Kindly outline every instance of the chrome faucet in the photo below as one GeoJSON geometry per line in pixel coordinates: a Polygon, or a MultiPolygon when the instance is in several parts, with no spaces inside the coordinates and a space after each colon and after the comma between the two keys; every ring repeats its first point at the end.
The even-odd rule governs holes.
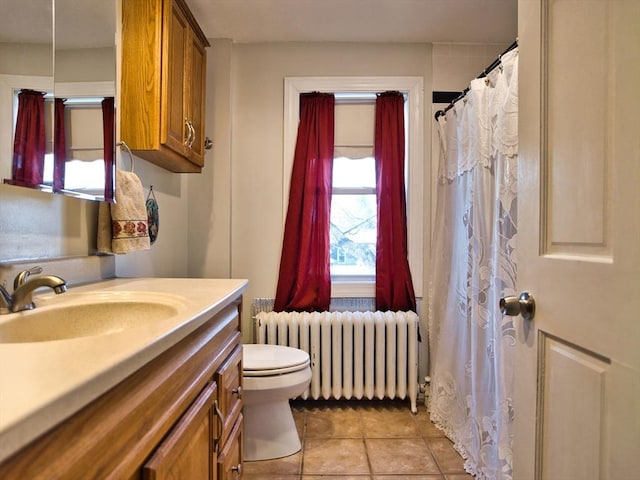
{"type": "Polygon", "coordinates": [[[13,294],[10,294],[3,285],[0,285],[0,314],[12,313],[35,308],[33,301],[33,292],[40,287],[50,287],[57,295],[66,292],[67,288],[65,280],[54,275],[45,275],[28,278],[33,274],[37,274],[42,272],[42,267],[35,267],[21,272],[15,277],[13,294]]]}

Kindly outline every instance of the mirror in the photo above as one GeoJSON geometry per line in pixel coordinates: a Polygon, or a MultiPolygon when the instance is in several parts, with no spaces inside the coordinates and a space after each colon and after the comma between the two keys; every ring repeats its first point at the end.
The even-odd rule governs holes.
{"type": "Polygon", "coordinates": [[[0,20],[0,56],[5,50],[12,63],[0,62],[0,86],[2,99],[12,97],[8,108],[0,97],[0,114],[5,118],[0,124],[0,134],[3,140],[9,139],[8,147],[0,147],[0,173],[5,182],[92,200],[105,200],[105,185],[108,199],[112,198],[115,163],[115,123],[113,119],[116,77],[116,55],[115,48],[116,14],[115,0],[7,0],[9,16],[0,20]],[[24,88],[46,93],[44,110],[46,139],[45,162],[41,183],[20,182],[13,167],[15,131],[18,127],[18,95],[24,88]],[[38,45],[40,57],[34,57],[33,62],[44,63],[42,51],[49,50],[48,71],[12,59],[22,57],[19,52],[34,50],[38,45]],[[8,127],[12,133],[7,135],[7,118],[11,118],[8,127]],[[107,129],[103,116],[107,112],[107,129]],[[105,167],[104,157],[110,159],[105,167]],[[9,115],[6,108],[12,109],[9,115]]]}

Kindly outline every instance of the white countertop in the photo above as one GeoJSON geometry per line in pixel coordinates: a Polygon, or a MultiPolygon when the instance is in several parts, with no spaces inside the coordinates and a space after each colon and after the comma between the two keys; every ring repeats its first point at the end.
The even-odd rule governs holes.
{"type": "MultiPolygon", "coordinates": [[[[223,308],[246,289],[247,281],[238,279],[144,278],[129,279],[118,278],[78,287],[71,287],[66,294],[56,295],[47,293],[35,296],[36,312],[40,303],[41,312],[57,303],[71,301],[75,294],[86,297],[87,292],[115,292],[135,298],[136,291],[174,298],[179,305],[178,314],[170,318],[140,327],[103,335],[33,343],[0,343],[0,462],[52,427],[67,418],[192,332],[223,308]]],[[[0,323],[7,321],[22,313],[0,315],[0,323]]]]}

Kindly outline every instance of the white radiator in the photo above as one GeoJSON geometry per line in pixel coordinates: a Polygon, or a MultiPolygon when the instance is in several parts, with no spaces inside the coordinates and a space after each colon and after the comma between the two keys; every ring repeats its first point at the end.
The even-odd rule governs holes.
{"type": "Polygon", "coordinates": [[[280,344],[299,348],[310,354],[312,377],[310,387],[303,393],[302,398],[347,399],[354,398],[358,399],[409,398],[412,412],[417,413],[418,375],[417,369],[418,317],[414,312],[263,312],[256,313],[256,343],[280,344]]]}

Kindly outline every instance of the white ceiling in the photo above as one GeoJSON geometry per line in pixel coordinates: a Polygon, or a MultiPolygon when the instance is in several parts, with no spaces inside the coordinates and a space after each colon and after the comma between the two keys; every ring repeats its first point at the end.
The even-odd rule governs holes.
{"type": "Polygon", "coordinates": [[[517,0],[187,0],[206,35],[210,38],[229,38],[237,42],[290,41],[351,41],[374,42],[452,42],[475,43],[510,43],[517,38],[517,0]]]}
{"type": "MultiPolygon", "coordinates": [[[[236,42],[301,41],[411,42],[512,43],[517,34],[517,0],[186,0],[208,38],[229,38],[236,42]]],[[[112,17],[113,4],[105,0],[56,0],[56,17],[68,19],[68,28],[57,28],[58,41],[66,46],[75,43],[92,46],[113,43],[113,34],[105,26],[105,17],[112,17]],[[87,21],[79,20],[80,16],[89,17],[87,21]]],[[[51,35],[51,16],[51,0],[1,0],[4,8],[0,23],[0,41],[41,41],[51,35]]]]}

